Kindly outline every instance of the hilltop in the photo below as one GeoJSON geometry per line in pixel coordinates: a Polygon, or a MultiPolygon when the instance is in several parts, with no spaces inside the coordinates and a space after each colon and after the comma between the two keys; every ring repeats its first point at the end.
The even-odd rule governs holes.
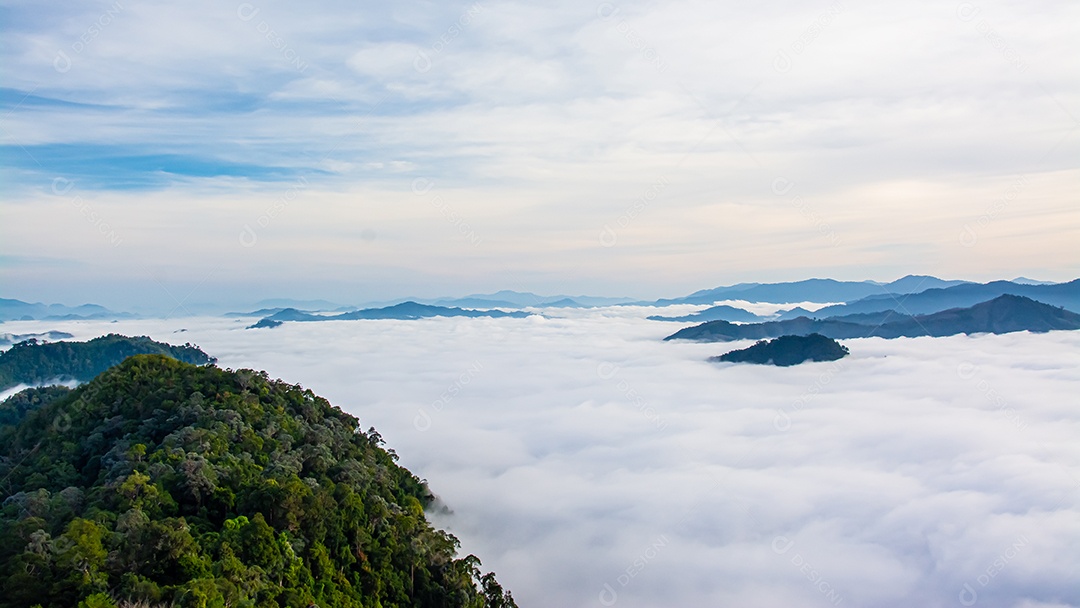
{"type": "Polygon", "coordinates": [[[425,482],[399,465],[374,428],[363,431],[358,420],[302,387],[269,378],[264,372],[191,365],[162,355],[136,355],[71,392],[34,393],[17,424],[0,425],[0,480],[3,493],[0,524],[0,607],[61,606],[96,608],[135,606],[209,607],[408,606],[512,607],[515,603],[490,573],[481,577],[478,558],[457,556],[458,539],[429,525],[423,510],[434,499],[425,482]]]}
{"type": "Polygon", "coordinates": [[[850,353],[846,347],[827,337],[815,333],[805,336],[785,335],[769,341],[760,341],[745,349],[731,351],[717,357],[711,357],[709,361],[726,362],[743,362],[781,366],[792,366],[808,361],[834,361],[846,356],[850,353]]]}

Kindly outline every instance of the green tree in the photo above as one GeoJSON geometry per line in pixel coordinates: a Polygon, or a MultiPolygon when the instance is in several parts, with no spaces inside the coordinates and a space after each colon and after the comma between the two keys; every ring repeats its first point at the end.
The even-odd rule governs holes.
{"type": "Polygon", "coordinates": [[[0,608],[144,603],[185,607],[342,607],[396,606],[445,607],[512,606],[512,598],[490,575],[480,578],[476,557],[457,558],[458,539],[429,525],[423,510],[433,499],[424,482],[399,465],[376,431],[362,432],[358,421],[302,387],[270,379],[264,374],[190,365],[156,354],[130,358],[70,393],[26,411],[17,424],[0,425],[0,479],[5,479],[0,510],[0,608]]]}

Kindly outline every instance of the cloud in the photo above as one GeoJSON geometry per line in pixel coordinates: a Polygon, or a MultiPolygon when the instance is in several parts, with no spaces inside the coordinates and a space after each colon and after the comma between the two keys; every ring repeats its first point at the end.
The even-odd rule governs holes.
{"type": "Polygon", "coordinates": [[[653,309],[613,308],[565,312],[565,318],[451,319],[293,324],[266,331],[243,330],[244,321],[225,319],[142,320],[113,323],[12,323],[11,332],[64,330],[84,339],[114,330],[176,341],[179,328],[227,367],[255,367],[312,389],[379,430],[409,468],[425,479],[453,513],[431,515],[496,572],[523,606],[792,606],[1079,606],[1074,565],[1080,561],[1080,454],[1075,441],[1080,425],[1073,396],[1080,380],[1077,332],[846,341],[853,355],[837,362],[783,368],[708,364],[704,359],[740,345],[662,343],[671,325],[641,319],[653,309]]]}
{"type": "MultiPolygon", "coordinates": [[[[13,194],[3,206],[36,205],[34,194],[59,176],[118,200],[134,216],[147,199],[188,204],[279,188],[281,181],[304,176],[313,205],[320,229],[331,230],[355,222],[354,212],[335,199],[368,196],[372,206],[393,209],[419,177],[459,196],[454,211],[485,236],[481,249],[462,239],[431,247],[429,229],[410,235],[391,223],[359,228],[403,235],[395,252],[407,292],[426,288],[440,259],[473,270],[461,292],[504,287],[509,266],[530,279],[529,290],[595,285],[623,294],[640,285],[655,297],[738,280],[793,280],[815,275],[886,280],[914,271],[982,279],[1039,273],[1061,281],[1075,277],[1075,188],[1076,54],[1070,52],[1076,8],[1059,2],[1031,12],[1005,3],[947,6],[926,2],[876,6],[834,4],[721,7],[687,3],[549,3],[542,9],[520,2],[377,6],[340,3],[314,10],[261,0],[234,4],[112,4],[12,5],[3,26],[5,78],[0,163],[13,194]],[[598,236],[632,210],[644,190],[661,179],[668,186],[611,239],[598,236]],[[1021,176],[1027,185],[1003,209],[995,204],[1021,176]],[[70,150],[89,152],[94,163],[73,164],[70,150]],[[966,226],[979,224],[977,240],[959,236],[966,226]],[[781,195],[773,188],[779,178],[794,186],[781,195]],[[120,196],[125,188],[141,190],[137,201],[120,196]]],[[[192,214],[168,227],[183,238],[186,263],[207,275],[222,256],[221,247],[206,235],[204,218],[192,214]]],[[[282,272],[335,280],[339,275],[317,249],[249,270],[254,285],[273,281],[282,272]]],[[[45,210],[13,225],[12,232],[32,233],[50,220],[45,210]]],[[[139,281],[110,287],[149,300],[156,285],[139,281]]],[[[6,244],[5,255],[38,255],[31,245],[6,244]]],[[[154,249],[129,242],[131,259],[154,257],[154,249]]],[[[345,246],[352,258],[370,259],[364,243],[345,246]]]]}

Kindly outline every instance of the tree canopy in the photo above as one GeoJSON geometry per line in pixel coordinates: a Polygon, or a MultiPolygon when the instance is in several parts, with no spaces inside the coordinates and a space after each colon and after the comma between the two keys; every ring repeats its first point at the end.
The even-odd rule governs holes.
{"type": "Polygon", "coordinates": [[[59,379],[86,382],[109,368],[122,362],[128,357],[139,354],[161,354],[189,363],[200,365],[210,363],[215,360],[194,345],[175,346],[155,341],[146,336],[130,337],[117,334],[110,334],[84,342],[40,342],[36,339],[26,340],[15,344],[8,350],[0,354],[0,390],[21,384],[35,385],[59,379]]]}
{"type": "Polygon", "coordinates": [[[760,341],[745,349],[731,351],[717,357],[710,358],[711,361],[730,362],[746,362],[760,364],[770,364],[778,366],[790,366],[808,361],[831,361],[841,359],[849,354],[848,348],[830,338],[815,333],[807,336],[787,335],[768,341],[760,341]]]}
{"type": "Polygon", "coordinates": [[[429,525],[423,509],[434,499],[424,482],[399,465],[374,428],[363,431],[358,420],[300,386],[272,380],[263,372],[190,365],[162,355],[137,355],[74,390],[29,394],[16,424],[0,424],[0,607],[64,606],[92,608],[135,606],[298,608],[424,606],[494,607],[515,605],[491,573],[482,576],[476,556],[457,557],[458,539],[429,525]]]}

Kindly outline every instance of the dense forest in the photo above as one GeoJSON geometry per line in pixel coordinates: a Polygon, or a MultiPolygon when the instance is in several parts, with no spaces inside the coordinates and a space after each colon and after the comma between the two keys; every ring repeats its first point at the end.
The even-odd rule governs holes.
{"type": "Polygon", "coordinates": [[[154,341],[145,336],[129,337],[117,334],[111,334],[83,342],[71,342],[65,341],[46,343],[32,339],[15,344],[8,350],[0,354],[0,390],[23,384],[34,385],[56,380],[76,380],[80,382],[88,381],[109,368],[122,362],[128,357],[139,354],[163,354],[184,362],[201,365],[215,360],[193,345],[176,346],[154,341]]]}
{"type": "Polygon", "coordinates": [[[482,576],[476,556],[457,557],[458,539],[429,525],[423,509],[434,499],[424,482],[396,463],[397,458],[373,428],[363,432],[357,419],[300,386],[269,379],[264,372],[191,365],[162,355],[140,355],[129,358],[73,391],[32,389],[17,396],[0,427],[0,607],[152,608],[159,606],[202,608],[457,606],[501,608],[516,606],[491,573],[482,576]]]}
{"type": "Polygon", "coordinates": [[[742,362],[783,366],[792,366],[808,361],[834,361],[849,355],[849,349],[829,337],[814,333],[807,336],[787,335],[768,341],[762,340],[745,349],[731,351],[717,357],[712,357],[709,361],[730,362],[742,362]]]}
{"type": "Polygon", "coordinates": [[[43,387],[29,388],[19,392],[0,403],[0,425],[16,425],[23,419],[28,412],[39,408],[68,394],[72,390],[65,386],[59,385],[52,385],[43,387]]]}

